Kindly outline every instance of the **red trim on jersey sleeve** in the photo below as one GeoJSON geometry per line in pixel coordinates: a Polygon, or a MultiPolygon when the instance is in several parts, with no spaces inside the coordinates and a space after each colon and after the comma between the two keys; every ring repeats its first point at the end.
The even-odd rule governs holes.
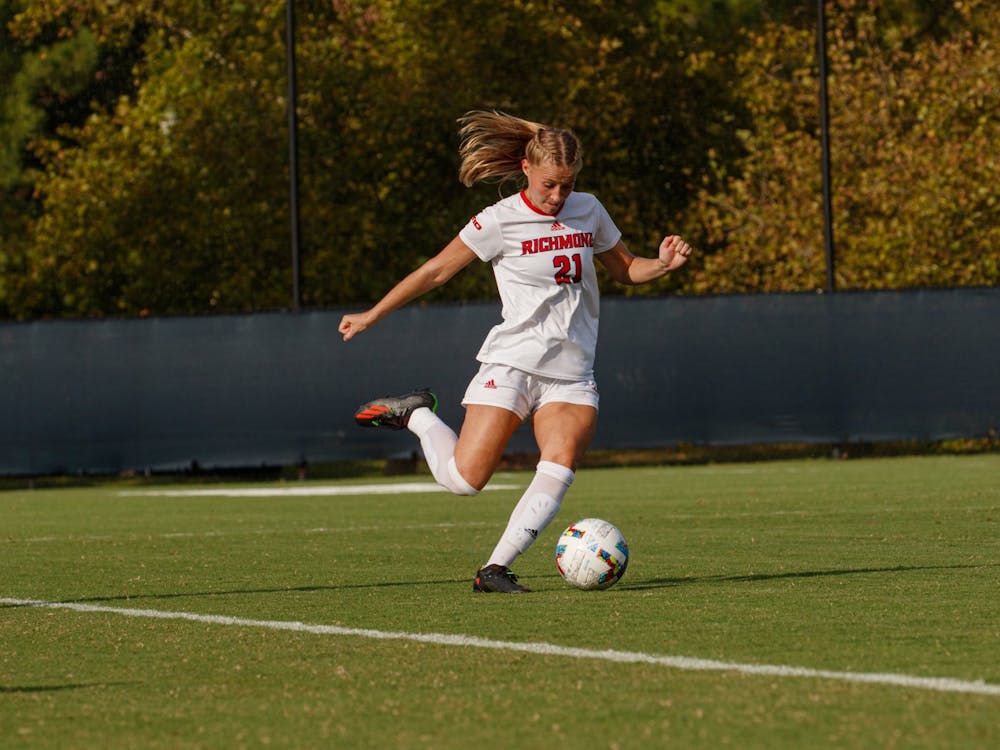
{"type": "Polygon", "coordinates": [[[529,209],[538,214],[545,216],[556,216],[559,214],[551,214],[547,212],[542,210],[534,205],[530,200],[526,192],[522,190],[520,193],[520,196],[526,205],[529,209]]]}

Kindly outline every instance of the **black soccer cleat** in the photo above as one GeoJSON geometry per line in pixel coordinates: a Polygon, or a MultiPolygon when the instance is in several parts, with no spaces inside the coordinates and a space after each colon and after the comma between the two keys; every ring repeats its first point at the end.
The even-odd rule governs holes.
{"type": "Polygon", "coordinates": [[[483,567],[477,572],[473,585],[473,591],[483,593],[497,592],[502,593],[521,593],[530,592],[531,590],[517,583],[518,577],[507,567],[494,564],[483,567]]]}
{"type": "Polygon", "coordinates": [[[407,427],[410,416],[415,409],[423,407],[429,408],[433,411],[437,411],[438,401],[435,395],[426,388],[396,397],[382,397],[361,405],[355,412],[355,421],[359,426],[368,427],[379,427],[391,430],[401,430],[407,427]]]}

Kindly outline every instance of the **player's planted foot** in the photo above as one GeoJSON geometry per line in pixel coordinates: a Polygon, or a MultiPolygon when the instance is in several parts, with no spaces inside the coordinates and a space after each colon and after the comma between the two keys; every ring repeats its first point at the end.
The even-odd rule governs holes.
{"type": "Polygon", "coordinates": [[[507,567],[495,564],[482,567],[476,574],[473,585],[473,591],[484,593],[494,592],[507,593],[518,593],[531,592],[529,589],[517,583],[517,576],[507,567]]]}
{"type": "Polygon", "coordinates": [[[392,430],[401,430],[407,427],[410,416],[415,409],[423,407],[436,411],[438,404],[436,396],[429,390],[423,389],[396,397],[382,397],[361,405],[355,412],[355,421],[359,426],[368,427],[379,427],[392,430]]]}

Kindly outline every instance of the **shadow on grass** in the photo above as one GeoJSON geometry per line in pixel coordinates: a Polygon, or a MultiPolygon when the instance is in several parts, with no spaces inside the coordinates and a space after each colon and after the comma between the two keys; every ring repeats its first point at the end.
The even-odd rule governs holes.
{"type": "Polygon", "coordinates": [[[87,683],[55,685],[6,686],[0,684],[0,694],[34,693],[53,692],[72,690],[96,688],[105,688],[125,685],[134,683],[118,682],[97,682],[93,683],[87,683]]]}
{"type": "MultiPolygon", "coordinates": [[[[291,587],[259,588],[167,593],[132,594],[113,596],[97,596],[51,600],[52,604],[95,604],[115,602],[127,602],[149,600],[165,600],[183,598],[195,598],[290,593],[308,593],[328,591],[342,591],[356,589],[367,589],[464,584],[471,586],[471,576],[470,578],[368,583],[348,583],[337,585],[314,585],[291,587]]],[[[0,605],[0,609],[33,606],[29,604],[5,603],[0,605]]]]}
{"type": "Polygon", "coordinates": [[[621,586],[630,590],[641,590],[707,583],[735,583],[744,582],[749,583],[789,579],[803,579],[842,576],[926,571],[961,570],[998,567],[997,564],[974,565],[964,564],[960,565],[910,566],[903,565],[888,567],[853,568],[811,571],[800,571],[764,574],[698,576],[662,578],[626,583],[621,586]]]}
{"type": "MultiPolygon", "coordinates": [[[[930,571],[983,569],[1000,567],[1000,563],[979,565],[963,564],[957,565],[873,567],[757,574],[672,577],[623,581],[614,588],[619,591],[637,591],[703,584],[732,583],[753,583],[780,580],[930,571]]],[[[363,583],[349,583],[334,585],[314,585],[291,587],[255,588],[169,593],[158,593],[84,597],[72,599],[61,599],[51,603],[76,604],[169,600],[174,599],[293,593],[331,592],[351,590],[427,586],[448,586],[472,583],[469,578],[363,583]]],[[[557,573],[542,575],[526,576],[525,580],[559,578],[557,573]]],[[[0,605],[0,609],[22,607],[32,605],[7,603],[0,605]]]]}

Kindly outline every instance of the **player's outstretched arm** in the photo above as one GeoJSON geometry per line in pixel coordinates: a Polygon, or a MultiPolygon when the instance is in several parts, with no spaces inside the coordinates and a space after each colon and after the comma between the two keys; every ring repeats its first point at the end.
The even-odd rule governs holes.
{"type": "Polygon", "coordinates": [[[407,276],[395,286],[377,303],[365,312],[345,314],[337,328],[345,341],[369,328],[390,313],[431,290],[442,285],[477,257],[470,248],[456,236],[444,249],[407,276]]]}
{"type": "Polygon", "coordinates": [[[655,280],[681,267],[686,262],[692,251],[690,245],[678,236],[672,235],[664,238],[659,247],[657,257],[651,258],[634,256],[621,241],[612,249],[595,256],[617,282],[629,285],[636,285],[655,280]]]}

